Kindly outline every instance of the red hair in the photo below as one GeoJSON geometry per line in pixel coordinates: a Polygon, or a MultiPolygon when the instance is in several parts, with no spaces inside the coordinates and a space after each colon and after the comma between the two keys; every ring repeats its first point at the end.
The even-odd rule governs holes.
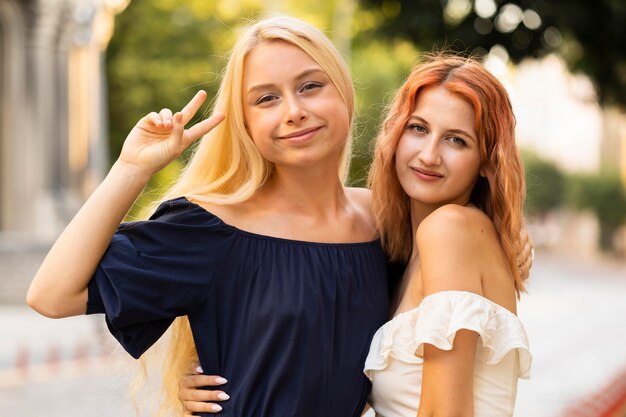
{"type": "Polygon", "coordinates": [[[523,221],[523,203],[525,195],[524,169],[515,140],[515,120],[508,94],[502,84],[478,62],[471,58],[442,54],[428,57],[414,68],[394,98],[376,140],[374,157],[369,177],[373,209],[382,244],[391,260],[408,262],[413,246],[410,210],[410,199],[400,185],[395,168],[395,152],[410,116],[413,112],[418,97],[426,88],[441,86],[462,98],[472,105],[475,112],[475,124],[479,145],[481,169],[485,176],[479,178],[472,192],[471,202],[485,212],[494,223],[514,277],[517,294],[524,290],[524,284],[520,276],[517,257],[521,250],[520,237],[523,221]]]}

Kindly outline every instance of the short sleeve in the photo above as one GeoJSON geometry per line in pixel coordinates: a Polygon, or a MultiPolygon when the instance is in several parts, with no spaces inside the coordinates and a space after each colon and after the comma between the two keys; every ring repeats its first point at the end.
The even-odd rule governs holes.
{"type": "Polygon", "coordinates": [[[478,294],[464,291],[442,291],[424,297],[419,306],[400,314],[380,328],[374,336],[365,367],[365,374],[371,379],[371,371],[386,369],[390,355],[406,363],[423,363],[424,344],[430,344],[442,350],[451,350],[456,333],[462,329],[474,331],[479,335],[481,341],[479,348],[481,361],[489,365],[498,364],[511,350],[518,350],[520,361],[519,378],[529,378],[532,358],[530,353],[528,338],[523,325],[518,317],[503,307],[478,294]]]}
{"type": "Polygon", "coordinates": [[[229,249],[232,235],[219,219],[183,198],[162,203],[150,220],[121,224],[113,238],[88,286],[88,299],[87,314],[104,313],[109,330],[131,356],[137,358],[158,340],[177,316],[187,315],[204,303],[212,281],[229,249]]]}

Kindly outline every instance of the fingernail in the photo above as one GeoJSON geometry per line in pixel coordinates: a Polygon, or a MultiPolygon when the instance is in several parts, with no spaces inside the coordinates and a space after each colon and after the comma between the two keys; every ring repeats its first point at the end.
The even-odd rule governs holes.
{"type": "Polygon", "coordinates": [[[215,382],[220,384],[224,384],[228,382],[225,378],[221,377],[217,377],[215,380],[215,382]]]}
{"type": "Polygon", "coordinates": [[[197,372],[199,373],[203,373],[203,371],[202,367],[198,366],[196,369],[197,372]]]}
{"type": "Polygon", "coordinates": [[[217,397],[222,400],[227,400],[231,397],[228,394],[224,393],[221,393],[217,394],[217,397]]]}
{"type": "Polygon", "coordinates": [[[223,408],[219,405],[215,404],[211,406],[211,409],[214,411],[221,411],[222,409],[223,408]]]}

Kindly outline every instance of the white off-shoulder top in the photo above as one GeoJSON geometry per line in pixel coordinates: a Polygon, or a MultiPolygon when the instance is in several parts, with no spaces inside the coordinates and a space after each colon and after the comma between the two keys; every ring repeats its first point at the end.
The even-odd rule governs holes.
{"type": "Polygon", "coordinates": [[[504,417],[513,415],[518,378],[529,378],[531,363],[528,339],[523,325],[517,316],[505,308],[478,294],[462,291],[442,291],[425,297],[418,307],[399,314],[378,329],[373,338],[365,365],[364,372],[372,382],[371,404],[379,417],[415,417],[420,403],[423,359],[423,345],[427,343],[444,350],[450,350],[457,331],[463,329],[472,330],[479,334],[475,365],[474,384],[474,417],[504,417]]]}

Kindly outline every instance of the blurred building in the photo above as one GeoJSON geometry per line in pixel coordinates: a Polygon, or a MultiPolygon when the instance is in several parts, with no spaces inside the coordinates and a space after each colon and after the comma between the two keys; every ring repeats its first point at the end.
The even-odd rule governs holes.
{"type": "Polygon", "coordinates": [[[87,195],[100,180],[106,163],[106,108],[104,62],[104,52],[112,33],[114,16],[126,7],[128,0],[1,0],[0,5],[0,301],[23,299],[25,287],[51,242],[87,195]]]}

